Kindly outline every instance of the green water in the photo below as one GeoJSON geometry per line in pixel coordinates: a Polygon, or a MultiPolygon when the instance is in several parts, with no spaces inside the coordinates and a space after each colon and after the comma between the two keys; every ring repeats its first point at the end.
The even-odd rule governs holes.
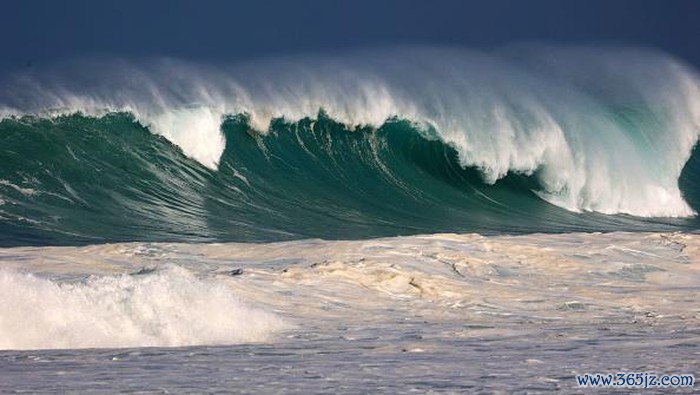
{"type": "MultiPolygon", "coordinates": [[[[75,114],[51,119],[28,117],[0,120],[0,245],[77,244],[113,241],[269,241],[308,238],[346,239],[442,232],[515,233],[632,230],[695,230],[698,224],[695,219],[655,219],[570,212],[541,200],[536,193],[540,188],[536,174],[528,176],[511,174],[492,185],[484,183],[478,170],[461,166],[455,149],[398,119],[389,120],[378,129],[349,130],[320,113],[317,120],[305,119],[292,124],[276,119],[265,136],[250,131],[245,116],[228,117],[221,127],[227,142],[217,170],[212,170],[185,156],[179,148],[164,138],[152,133],[126,113],[114,113],[98,118],[75,114]]],[[[694,154],[679,181],[690,205],[698,208],[695,175],[700,164],[694,154]]]]}

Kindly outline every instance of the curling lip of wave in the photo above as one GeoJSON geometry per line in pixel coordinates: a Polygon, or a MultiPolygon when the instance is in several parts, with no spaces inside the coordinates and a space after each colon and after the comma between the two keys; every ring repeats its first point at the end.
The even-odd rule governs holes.
{"type": "Polygon", "coordinates": [[[678,187],[678,178],[698,138],[700,127],[700,85],[694,72],[677,61],[659,52],[620,48],[549,48],[539,47],[489,54],[450,49],[404,49],[350,53],[343,56],[271,61],[226,69],[169,60],[141,66],[121,63],[117,67],[104,63],[92,64],[87,75],[56,71],[31,78],[20,78],[9,91],[14,95],[6,107],[15,113],[38,113],[56,108],[93,114],[115,111],[130,111],[142,124],[180,146],[184,153],[211,168],[216,168],[226,143],[220,130],[222,119],[228,114],[247,113],[252,128],[266,132],[272,119],[281,118],[291,121],[314,116],[321,108],[332,118],[347,125],[380,125],[394,115],[436,132],[437,136],[458,151],[462,165],[479,168],[486,182],[493,183],[510,173],[536,174],[543,188],[538,194],[547,201],[573,211],[593,211],[609,214],[621,213],[651,217],[693,216],[678,187]]]}

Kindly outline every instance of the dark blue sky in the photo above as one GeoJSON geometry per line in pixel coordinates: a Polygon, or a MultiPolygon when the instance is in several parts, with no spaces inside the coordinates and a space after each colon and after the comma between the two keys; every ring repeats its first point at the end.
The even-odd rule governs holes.
{"type": "Polygon", "coordinates": [[[2,40],[0,72],[77,56],[108,55],[128,58],[162,56],[208,61],[224,61],[280,54],[315,52],[398,44],[429,44],[454,45],[483,49],[525,41],[533,41],[554,44],[628,44],[655,47],[673,54],[696,66],[700,65],[700,1],[696,0],[619,0],[597,1],[590,0],[526,1],[522,0],[456,1],[364,0],[210,1],[69,1],[5,0],[0,3],[0,33],[2,40]]]}

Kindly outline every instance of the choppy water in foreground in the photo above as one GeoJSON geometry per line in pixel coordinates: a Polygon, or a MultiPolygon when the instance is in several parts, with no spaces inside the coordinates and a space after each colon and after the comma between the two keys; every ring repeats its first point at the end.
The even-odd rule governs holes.
{"type": "Polygon", "coordinates": [[[264,244],[187,244],[133,243],[80,247],[0,249],[0,279],[3,288],[0,328],[1,348],[10,350],[0,352],[0,391],[98,391],[124,390],[166,392],[220,390],[275,393],[342,392],[346,393],[428,391],[467,392],[576,390],[574,374],[586,372],[646,371],[700,374],[700,311],[696,296],[700,290],[700,237],[682,234],[616,233],[509,236],[435,235],[338,242],[314,240],[264,244]],[[21,303],[33,303],[32,315],[21,303]]]}

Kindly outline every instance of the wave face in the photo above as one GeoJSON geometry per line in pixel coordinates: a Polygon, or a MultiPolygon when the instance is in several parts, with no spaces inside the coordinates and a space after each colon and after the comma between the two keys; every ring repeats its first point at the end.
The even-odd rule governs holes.
{"type": "Polygon", "coordinates": [[[451,49],[423,48],[360,52],[329,58],[286,59],[239,65],[227,68],[163,61],[136,66],[122,62],[86,62],[61,66],[5,81],[1,97],[0,144],[0,241],[3,245],[141,240],[217,240],[262,241],[315,237],[351,238],[447,231],[474,231],[484,233],[696,229],[697,159],[692,154],[700,129],[700,84],[694,70],[658,52],[622,48],[608,49],[515,48],[487,54],[451,49]]]}
{"type": "MultiPolygon", "coordinates": [[[[293,123],[274,122],[266,135],[251,133],[244,116],[227,118],[222,125],[227,144],[216,171],[188,157],[176,146],[142,126],[130,114],[118,113],[96,118],[74,115],[50,119],[32,118],[8,119],[0,122],[3,151],[0,188],[2,192],[2,243],[6,245],[27,244],[65,244],[136,240],[239,241],[266,241],[315,237],[341,239],[446,231],[491,233],[550,232],[633,229],[645,230],[695,226],[695,219],[659,219],[571,212],[540,199],[543,186],[535,172],[531,175],[511,174],[492,184],[485,182],[479,168],[464,167],[455,147],[426,136],[405,121],[391,120],[378,129],[349,130],[323,115],[293,123]]],[[[690,175],[699,174],[695,158],[686,183],[692,187],[690,175]]]]}

